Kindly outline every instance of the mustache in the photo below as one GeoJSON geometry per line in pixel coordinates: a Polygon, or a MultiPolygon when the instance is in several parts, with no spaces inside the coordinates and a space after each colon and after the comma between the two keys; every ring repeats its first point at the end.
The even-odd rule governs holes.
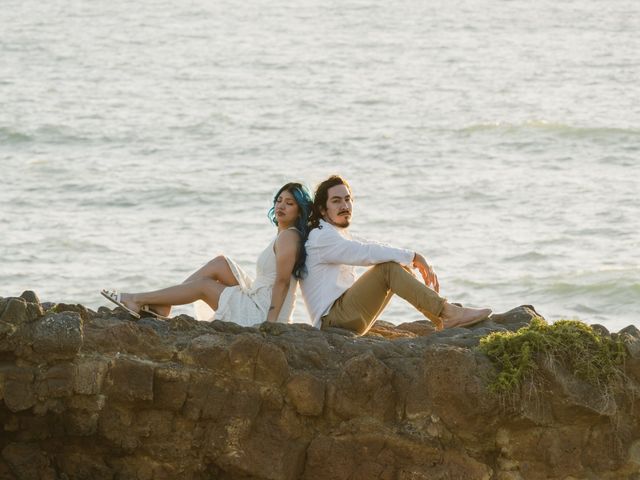
{"type": "Polygon", "coordinates": [[[350,215],[351,213],[351,211],[347,210],[343,210],[338,213],[339,216],[347,214],[350,215]]]}

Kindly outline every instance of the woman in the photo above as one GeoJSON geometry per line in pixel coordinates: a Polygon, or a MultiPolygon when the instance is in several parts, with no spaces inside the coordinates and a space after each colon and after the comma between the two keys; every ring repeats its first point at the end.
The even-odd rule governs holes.
{"type": "Polygon", "coordinates": [[[136,318],[140,317],[139,312],[143,311],[165,319],[172,306],[186,304],[201,300],[214,311],[216,320],[231,321],[244,326],[256,325],[265,321],[289,323],[294,306],[297,281],[303,274],[306,255],[304,244],[308,231],[308,219],[312,205],[311,197],[306,187],[299,183],[289,183],[280,188],[267,215],[272,223],[277,226],[278,233],[258,258],[256,279],[252,280],[233,260],[224,256],[216,257],[193,274],[182,284],[155,291],[131,294],[102,290],[102,295],[125,309],[136,318]]]}

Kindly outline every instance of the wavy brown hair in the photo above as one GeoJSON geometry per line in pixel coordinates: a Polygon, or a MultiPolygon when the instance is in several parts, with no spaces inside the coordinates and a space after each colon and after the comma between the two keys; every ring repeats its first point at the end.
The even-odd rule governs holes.
{"type": "Polygon", "coordinates": [[[321,209],[327,209],[328,193],[329,189],[337,185],[345,185],[351,194],[351,188],[349,184],[345,179],[338,175],[333,175],[317,185],[314,195],[313,207],[309,219],[311,229],[319,227],[319,222],[323,217],[321,209]]]}

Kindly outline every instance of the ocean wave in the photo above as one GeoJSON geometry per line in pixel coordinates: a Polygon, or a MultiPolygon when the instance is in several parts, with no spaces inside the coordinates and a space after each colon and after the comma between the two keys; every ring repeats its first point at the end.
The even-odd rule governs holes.
{"type": "Polygon", "coordinates": [[[77,134],[70,127],[59,125],[43,125],[31,131],[23,131],[9,127],[0,127],[0,142],[8,144],[12,144],[33,143],[37,142],[57,144],[78,143],[85,143],[92,140],[89,137],[77,134]]]}
{"type": "Polygon", "coordinates": [[[583,139],[601,139],[625,137],[629,139],[640,140],[640,128],[608,127],[576,126],[558,122],[552,122],[541,120],[530,120],[523,122],[515,123],[502,121],[474,124],[454,131],[464,134],[489,133],[512,134],[517,134],[535,132],[550,134],[568,138],[583,139]]]}
{"type": "MultiPolygon", "coordinates": [[[[43,257],[41,252],[45,251],[49,253],[72,252],[80,252],[105,253],[118,251],[113,248],[103,239],[96,239],[76,238],[65,236],[49,236],[32,240],[25,239],[20,241],[20,243],[9,244],[7,250],[3,255],[2,261],[17,263],[37,261],[42,261],[43,257]]],[[[55,263],[60,260],[54,255],[50,255],[48,262],[55,263]]]]}
{"type": "Polygon", "coordinates": [[[533,261],[541,261],[547,259],[549,255],[534,251],[530,251],[525,253],[504,257],[504,261],[510,262],[533,261]]]}
{"type": "Polygon", "coordinates": [[[5,127],[0,127],[0,143],[7,144],[15,144],[28,143],[32,141],[33,137],[23,132],[18,131],[5,127]]]}
{"type": "Polygon", "coordinates": [[[637,281],[637,277],[628,272],[622,272],[618,277],[609,274],[599,275],[594,271],[590,279],[577,274],[574,279],[566,278],[532,278],[513,281],[511,286],[502,288],[510,288],[511,294],[521,298],[530,298],[532,303],[562,306],[563,310],[574,311],[582,313],[592,313],[596,312],[610,316],[615,312],[628,311],[637,311],[640,294],[640,282],[637,281]]]}
{"type": "Polygon", "coordinates": [[[602,281],[588,284],[581,284],[565,282],[559,282],[547,284],[540,287],[540,292],[564,298],[600,295],[623,299],[626,298],[637,298],[640,294],[640,283],[629,283],[622,281],[602,281]]]}
{"type": "Polygon", "coordinates": [[[119,132],[114,135],[106,135],[102,132],[95,131],[87,132],[81,132],[76,130],[72,127],[65,125],[43,125],[36,128],[27,130],[23,130],[13,127],[0,127],[0,143],[7,145],[14,145],[34,143],[41,143],[58,145],[65,144],[120,143],[125,143],[135,141],[139,142],[143,140],[136,132],[119,132]]]}
{"type": "MultiPolygon", "coordinates": [[[[640,282],[638,282],[638,269],[633,268],[616,268],[599,271],[593,271],[571,274],[544,276],[524,275],[501,280],[487,281],[483,280],[477,281],[464,278],[457,278],[456,283],[467,289],[479,289],[492,291],[515,290],[519,296],[526,297],[529,293],[538,297],[559,299],[609,297],[633,303],[640,298],[640,282]]],[[[538,255],[534,252],[530,252],[532,259],[538,255]]]]}
{"type": "Polygon", "coordinates": [[[125,187],[107,190],[103,189],[97,190],[90,185],[88,189],[74,188],[74,195],[83,190],[91,191],[93,196],[83,199],[83,206],[90,208],[97,207],[114,207],[118,208],[137,207],[141,205],[147,205],[156,209],[168,208],[173,209],[188,206],[197,207],[201,206],[208,207],[212,205],[225,205],[223,192],[211,190],[204,190],[200,187],[194,186],[158,182],[154,184],[152,178],[149,182],[141,184],[135,191],[130,191],[125,187]]]}

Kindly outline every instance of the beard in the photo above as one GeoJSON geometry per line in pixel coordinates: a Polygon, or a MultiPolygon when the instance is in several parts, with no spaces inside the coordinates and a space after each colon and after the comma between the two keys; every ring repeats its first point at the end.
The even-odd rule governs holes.
{"type": "Polygon", "coordinates": [[[342,215],[338,215],[336,219],[338,221],[333,221],[329,222],[331,223],[335,226],[341,228],[346,228],[350,226],[351,220],[350,216],[342,215]]]}

